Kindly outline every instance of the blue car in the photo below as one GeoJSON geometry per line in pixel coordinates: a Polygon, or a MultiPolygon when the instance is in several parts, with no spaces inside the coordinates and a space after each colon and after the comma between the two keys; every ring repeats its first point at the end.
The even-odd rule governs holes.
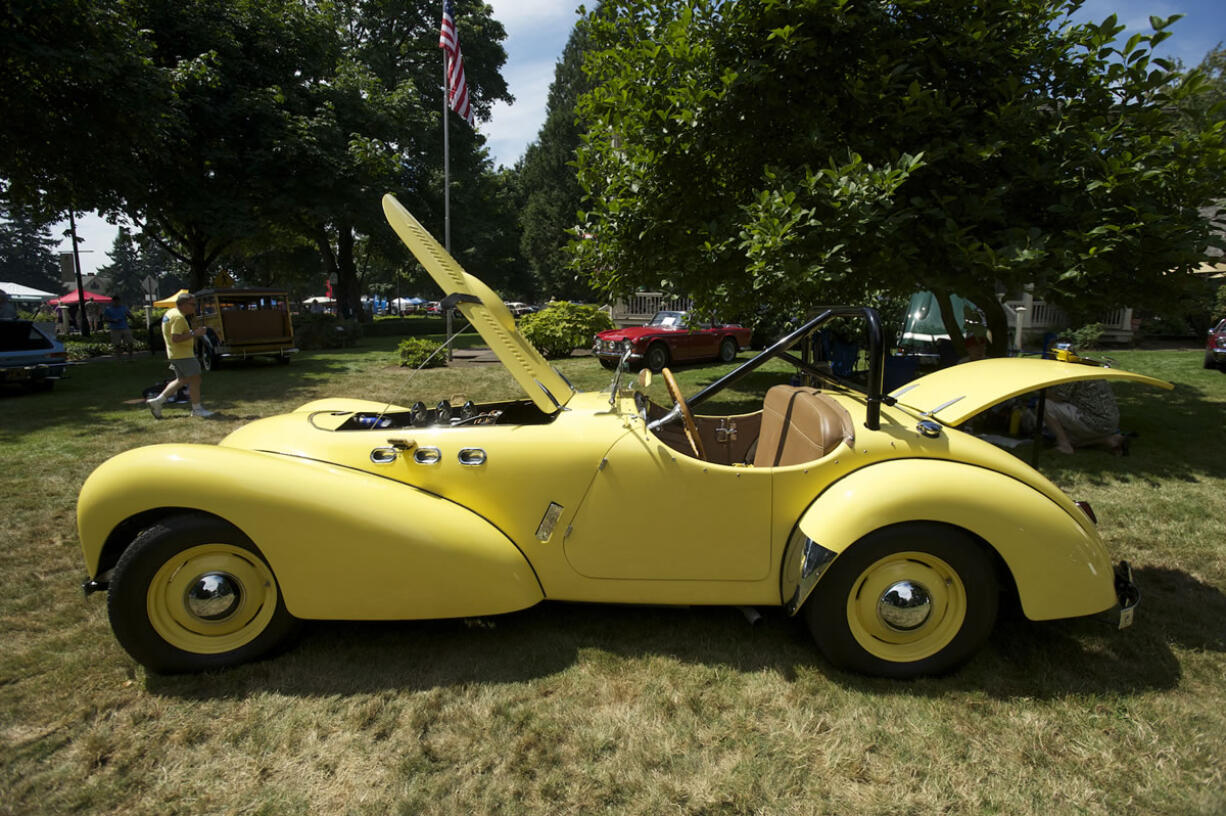
{"type": "Polygon", "coordinates": [[[14,384],[37,390],[50,390],[63,375],[67,364],[67,353],[64,346],[55,336],[52,330],[39,324],[23,320],[2,320],[0,324],[0,384],[14,384]]]}

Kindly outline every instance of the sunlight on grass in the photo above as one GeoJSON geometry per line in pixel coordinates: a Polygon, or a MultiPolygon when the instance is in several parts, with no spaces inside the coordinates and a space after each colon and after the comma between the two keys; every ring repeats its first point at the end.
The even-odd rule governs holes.
{"type": "MultiPolygon", "coordinates": [[[[156,423],[139,402],[142,389],[166,377],[164,360],[79,365],[52,393],[0,395],[0,495],[7,497],[0,551],[2,649],[0,660],[0,812],[353,814],[580,813],[1219,814],[1226,811],[1226,503],[1226,375],[1201,369],[1198,351],[1113,352],[1119,366],[1174,380],[1175,392],[1118,385],[1124,427],[1139,432],[1129,459],[1092,451],[1065,458],[1045,451],[1040,468],[1072,496],[1091,500],[1114,556],[1132,560],[1144,596],[1135,627],[1123,633],[1096,619],[1038,623],[1004,618],[985,651],[954,677],[901,683],[860,678],[832,670],[817,654],[802,626],[773,609],[754,628],[735,610],[545,604],[513,615],[470,621],[311,624],[295,648],[271,660],[207,676],[166,678],[147,675],[118,648],[106,623],[105,599],[80,595],[84,572],[74,526],[75,495],[89,472],[108,457],[135,446],[161,442],[215,442],[242,423],[330,395],[360,396],[403,404],[462,396],[478,400],[520,396],[512,378],[498,365],[471,365],[411,373],[396,364],[396,338],[374,338],[349,349],[304,353],[287,367],[251,361],[206,375],[203,397],[222,417],[200,422],[174,406],[156,423]]],[[[788,376],[778,365],[709,407],[710,412],[751,408],[767,381],[788,376]]],[[[587,356],[557,364],[579,388],[607,388],[613,376],[587,356]]],[[[691,394],[732,367],[711,365],[680,369],[682,388],[691,394]]],[[[669,402],[658,382],[652,399],[669,402]]]]}

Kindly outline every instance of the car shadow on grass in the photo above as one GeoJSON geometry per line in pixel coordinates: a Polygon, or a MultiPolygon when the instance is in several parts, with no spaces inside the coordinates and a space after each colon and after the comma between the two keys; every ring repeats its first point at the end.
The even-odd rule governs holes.
{"type": "Polygon", "coordinates": [[[615,664],[660,657],[694,665],[727,667],[744,673],[773,672],[788,683],[820,675],[841,686],[880,693],[935,696],[976,691],[1000,699],[1026,698],[1047,699],[1086,693],[1131,694],[1177,686],[1182,672],[1173,648],[1226,652],[1226,637],[1214,623],[1226,618],[1226,594],[1178,570],[1145,567],[1136,573],[1145,594],[1134,627],[1121,632],[1102,618],[1037,623],[1005,615],[984,650],[960,671],[946,677],[899,681],[862,677],[835,669],[819,654],[802,622],[776,609],[762,610],[762,618],[753,625],[734,607],[646,607],[545,603],[519,613],[466,620],[373,623],[307,622],[300,640],[280,656],[222,673],[180,677],[147,676],[150,693],[197,699],[241,697],[260,690],[298,696],[361,694],[390,690],[417,691],[473,684],[500,684],[530,681],[562,672],[581,662],[615,664]]]}

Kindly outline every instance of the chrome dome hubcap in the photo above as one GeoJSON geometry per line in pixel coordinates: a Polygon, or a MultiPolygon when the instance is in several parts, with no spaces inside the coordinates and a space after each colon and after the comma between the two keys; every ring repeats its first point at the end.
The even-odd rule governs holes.
{"type": "Polygon", "coordinates": [[[189,612],[198,619],[208,621],[218,621],[232,614],[240,606],[242,593],[240,583],[232,576],[223,572],[209,572],[199,576],[189,587],[186,594],[185,605],[189,612]]]}
{"type": "Polygon", "coordinates": [[[931,615],[933,602],[930,594],[924,586],[918,583],[904,580],[894,583],[883,592],[877,603],[877,614],[888,627],[897,631],[912,631],[924,625],[931,615]]]}

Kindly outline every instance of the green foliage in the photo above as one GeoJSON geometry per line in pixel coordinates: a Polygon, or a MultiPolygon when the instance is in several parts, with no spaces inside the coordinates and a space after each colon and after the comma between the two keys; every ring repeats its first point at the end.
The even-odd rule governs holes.
{"type": "Polygon", "coordinates": [[[51,292],[59,292],[59,270],[58,261],[54,251],[58,244],[46,225],[39,222],[30,208],[16,206],[0,198],[0,276],[3,280],[51,292]]]}
{"type": "Polygon", "coordinates": [[[397,348],[400,365],[404,367],[419,368],[431,368],[445,366],[447,361],[446,355],[440,351],[445,347],[442,343],[430,339],[418,337],[401,340],[397,348]]]}
{"type": "MultiPolygon", "coordinates": [[[[592,13],[586,70],[593,84],[577,105],[587,132],[577,157],[579,179],[589,196],[583,229],[598,240],[574,242],[575,267],[612,295],[640,288],[689,292],[700,308],[736,318],[748,310],[796,313],[813,304],[929,289],[992,303],[998,285],[1011,291],[1033,283],[1037,296],[1068,309],[1092,300],[1098,308],[1165,303],[1179,296],[1185,273],[1200,263],[1211,240],[1209,226],[1196,210],[1220,194],[1226,147],[1221,117],[1182,125],[1176,109],[1202,86],[1200,73],[1182,74],[1150,52],[1169,35],[1171,20],[1153,19],[1154,32],[1117,43],[1123,27],[1113,16],[1100,24],[1070,24],[1058,0],[992,0],[975,4],[905,0],[888,4],[807,0],[800,2],[697,0],[645,4],[631,0],[611,0],[592,13]]],[[[1004,317],[989,309],[991,334],[1004,343],[1004,317]]]]}
{"type": "Polygon", "coordinates": [[[1070,332],[1069,337],[1074,348],[1080,350],[1089,350],[1098,348],[1104,331],[1103,325],[1099,323],[1091,323],[1070,332]]]}
{"type": "Polygon", "coordinates": [[[302,350],[315,349],[339,348],[353,345],[362,335],[362,326],[355,320],[343,320],[331,315],[306,313],[293,317],[294,339],[295,345],[302,350]]]}
{"type": "Polygon", "coordinates": [[[1214,304],[1213,311],[1211,316],[1214,320],[1226,317],[1226,285],[1221,285],[1217,287],[1214,298],[1214,304]]]}
{"type": "Polygon", "coordinates": [[[599,332],[614,328],[611,318],[594,306],[576,304],[559,300],[539,312],[526,315],[519,320],[519,331],[547,358],[569,357],[574,349],[590,346],[594,335],[599,332]]]}
{"type": "Polygon", "coordinates": [[[539,299],[554,298],[562,299],[591,297],[592,291],[586,280],[577,277],[569,267],[568,243],[577,233],[583,191],[579,184],[574,164],[576,150],[581,142],[575,109],[577,98],[591,87],[580,69],[588,41],[586,27],[582,19],[574,30],[556,67],[547,102],[548,113],[535,142],[529,145],[518,168],[521,183],[526,195],[519,221],[522,232],[521,249],[530,268],[539,299]]]}

